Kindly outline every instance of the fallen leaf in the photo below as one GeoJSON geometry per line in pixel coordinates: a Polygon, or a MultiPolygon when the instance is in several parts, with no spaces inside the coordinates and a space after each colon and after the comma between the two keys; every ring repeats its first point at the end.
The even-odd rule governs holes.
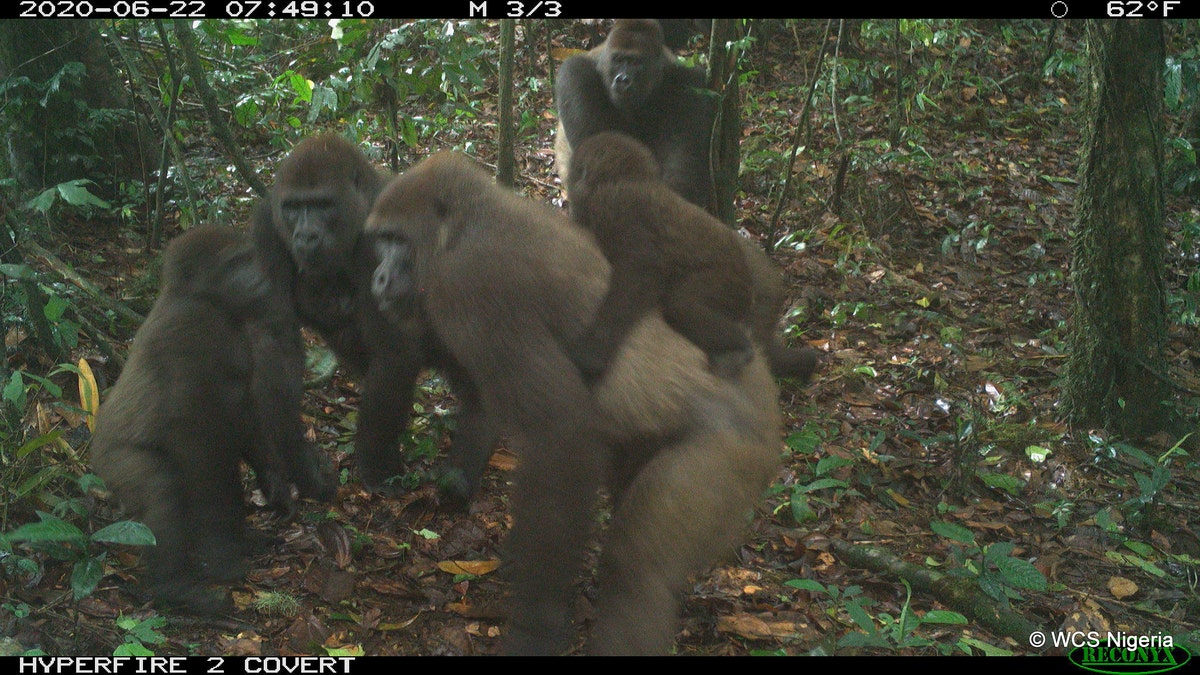
{"type": "Polygon", "coordinates": [[[1129,579],[1117,576],[1113,576],[1108,579],[1107,585],[1110,592],[1116,599],[1123,599],[1137,593],[1139,589],[1136,583],[1129,579]]]}
{"type": "Polygon", "coordinates": [[[439,569],[450,574],[468,574],[479,576],[487,574],[498,568],[501,564],[501,560],[482,560],[480,561],[442,561],[437,564],[439,569]]]}

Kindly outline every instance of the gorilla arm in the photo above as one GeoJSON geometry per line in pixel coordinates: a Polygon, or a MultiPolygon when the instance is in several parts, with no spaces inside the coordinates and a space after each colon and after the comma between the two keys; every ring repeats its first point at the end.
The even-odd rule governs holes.
{"type": "MultiPolygon", "coordinates": [[[[380,198],[366,228],[398,237],[413,248],[413,286],[421,289],[425,319],[436,340],[463,369],[454,385],[468,381],[477,391],[484,418],[512,435],[520,457],[513,500],[514,526],[505,545],[513,580],[513,602],[503,648],[510,653],[564,653],[571,644],[572,588],[592,529],[596,490],[605,481],[617,497],[601,560],[600,612],[589,650],[599,653],[666,653],[676,632],[677,598],[689,574],[724,556],[779,465],[777,392],[760,355],[732,381],[710,374],[703,351],[669,328],[653,310],[639,322],[594,392],[588,389],[563,348],[581,333],[605,295],[609,266],[587,234],[551,209],[498,188],[475,164],[458,155],[438,154],[396,179],[380,198]]],[[[451,452],[483,453],[462,463],[481,467],[491,446],[463,448],[456,442],[451,452]]]]}

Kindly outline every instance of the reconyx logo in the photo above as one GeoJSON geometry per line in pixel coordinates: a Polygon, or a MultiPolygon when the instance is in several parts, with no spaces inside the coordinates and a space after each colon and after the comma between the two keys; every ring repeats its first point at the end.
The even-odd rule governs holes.
{"type": "Polygon", "coordinates": [[[1069,657],[1071,662],[1085,670],[1106,675],[1148,675],[1167,672],[1181,667],[1191,659],[1190,653],[1181,647],[1174,647],[1172,637],[1129,636],[1119,633],[1109,633],[1102,642],[1098,635],[1070,652],[1069,657]]]}

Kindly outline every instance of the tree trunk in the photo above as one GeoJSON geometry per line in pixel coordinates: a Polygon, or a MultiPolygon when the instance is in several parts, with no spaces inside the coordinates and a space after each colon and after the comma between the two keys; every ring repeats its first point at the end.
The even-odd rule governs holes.
{"type": "Polygon", "coordinates": [[[1077,297],[1072,329],[1072,349],[1067,363],[1064,395],[1070,422],[1079,427],[1104,427],[1125,435],[1142,436],[1162,429],[1169,420],[1169,391],[1163,352],[1166,336],[1164,288],[1163,97],[1164,36],[1161,22],[1153,20],[1131,21],[1088,21],[1086,39],[1089,57],[1084,106],[1085,136],[1073,242],[1072,282],[1077,297]]]}
{"type": "Polygon", "coordinates": [[[499,123],[497,165],[498,169],[497,182],[501,185],[511,188],[514,184],[515,165],[514,150],[513,78],[515,54],[515,33],[516,19],[502,20],[501,27],[499,82],[499,123]]]}
{"type": "Polygon", "coordinates": [[[738,174],[740,166],[740,137],[742,129],[740,113],[740,91],[738,85],[738,61],[742,48],[735,45],[743,36],[741,21],[732,19],[713,19],[712,34],[709,50],[709,67],[708,82],[709,88],[717,92],[720,100],[716,126],[711,140],[710,157],[715,193],[711,198],[714,202],[710,210],[720,219],[730,225],[734,224],[736,217],[734,201],[738,185],[738,174]]]}
{"type": "Polygon", "coordinates": [[[39,191],[69,180],[87,178],[98,182],[100,196],[111,198],[119,181],[144,178],[135,117],[127,94],[128,86],[120,79],[103,44],[95,22],[82,20],[0,20],[0,80],[9,80],[4,109],[0,109],[0,120],[8,126],[3,132],[6,151],[4,162],[24,190],[39,191]]]}

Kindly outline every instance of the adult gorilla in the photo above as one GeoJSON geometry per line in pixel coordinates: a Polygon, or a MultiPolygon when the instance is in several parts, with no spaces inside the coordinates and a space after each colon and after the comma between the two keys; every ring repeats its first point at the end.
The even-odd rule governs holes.
{"type": "MultiPolygon", "coordinates": [[[[597,615],[588,646],[589,653],[667,653],[677,631],[678,594],[685,591],[687,576],[732,552],[749,515],[779,467],[779,428],[776,387],[760,352],[734,379],[712,375],[704,352],[667,326],[658,311],[650,311],[638,322],[595,387],[589,388],[565,350],[591,320],[606,292],[610,266],[588,234],[554,210],[497,187],[486,173],[461,154],[439,153],[394,180],[376,202],[366,230],[406,256],[396,255],[376,270],[374,287],[383,306],[393,306],[401,289],[418,289],[420,314],[434,340],[461,368],[455,387],[467,380],[478,394],[483,416],[513,439],[520,457],[513,500],[514,525],[505,546],[514,588],[504,648],[507,653],[561,654],[572,645],[573,585],[592,533],[598,490],[606,486],[614,500],[600,560],[597,615]]],[[[451,453],[486,453],[482,444],[463,447],[456,443],[451,453]]]]}
{"type": "Polygon", "coordinates": [[[651,149],[664,181],[685,199],[704,208],[711,207],[713,183],[710,161],[710,147],[716,110],[716,97],[705,90],[705,70],[682,65],[665,45],[660,22],[647,19],[618,19],[605,42],[588,53],[572,56],[562,63],[556,76],[556,104],[560,121],[556,138],[556,168],[563,183],[569,187],[570,151],[592,136],[605,131],[618,131],[633,137],[651,149]]]}

